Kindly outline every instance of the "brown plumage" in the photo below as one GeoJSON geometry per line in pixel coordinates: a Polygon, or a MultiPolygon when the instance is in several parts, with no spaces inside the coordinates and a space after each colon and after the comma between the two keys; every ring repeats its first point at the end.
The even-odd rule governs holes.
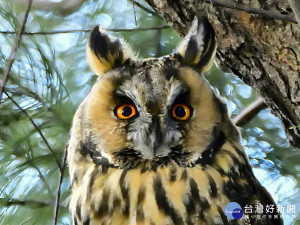
{"type": "Polygon", "coordinates": [[[119,225],[171,225],[176,224],[201,225],[242,224],[261,225],[282,224],[281,219],[257,218],[231,220],[226,217],[224,209],[229,202],[237,202],[243,207],[247,205],[264,204],[274,204],[271,197],[255,178],[240,142],[240,134],[228,115],[226,106],[221,97],[215,92],[201,74],[213,64],[216,48],[215,33],[206,18],[199,18],[194,21],[188,34],[178,47],[175,53],[161,58],[139,59],[133,55],[129,47],[121,41],[111,36],[98,26],[93,30],[87,45],[87,57],[91,67],[100,77],[89,94],[79,107],[74,118],[68,149],[68,159],[72,190],[70,205],[74,224],[95,225],[106,224],[119,225]]]}

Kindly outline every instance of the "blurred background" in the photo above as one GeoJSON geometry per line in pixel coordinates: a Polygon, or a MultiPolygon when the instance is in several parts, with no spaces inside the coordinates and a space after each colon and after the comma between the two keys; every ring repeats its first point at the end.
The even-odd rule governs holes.
{"type": "MultiPolygon", "coordinates": [[[[157,57],[171,53],[180,39],[172,29],[167,27],[164,20],[159,17],[142,1],[137,1],[143,5],[134,4],[128,0],[109,1],[93,0],[45,1],[37,0],[30,11],[26,25],[26,29],[17,52],[0,106],[0,224],[7,225],[33,224],[44,225],[53,224],[58,188],[60,193],[57,224],[72,224],[67,204],[70,191],[70,184],[67,170],[61,169],[65,147],[74,112],[89,91],[97,78],[89,69],[85,57],[85,46],[88,35],[88,30],[99,24],[109,29],[114,28],[125,29],[121,32],[111,31],[113,35],[124,38],[141,57],[157,57]],[[136,27],[150,28],[142,31],[136,27]],[[53,31],[62,31],[54,34],[53,31]]],[[[259,180],[267,189],[278,204],[284,207],[283,217],[286,225],[300,224],[300,151],[289,144],[280,120],[270,113],[270,109],[264,109],[245,125],[241,129],[245,150],[248,155],[255,174],[259,180]],[[295,206],[295,212],[290,208],[295,206]]],[[[226,98],[228,106],[234,116],[255,101],[259,96],[255,91],[232,74],[224,73],[214,67],[205,75],[211,85],[218,89],[222,96],[226,98]]],[[[0,75],[4,70],[27,7],[27,0],[0,0],[0,75]]]]}

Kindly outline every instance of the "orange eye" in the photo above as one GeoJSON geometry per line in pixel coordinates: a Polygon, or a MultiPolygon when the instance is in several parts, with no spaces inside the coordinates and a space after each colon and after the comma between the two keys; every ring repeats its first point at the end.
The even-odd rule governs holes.
{"type": "Polygon", "coordinates": [[[176,119],[184,121],[185,120],[189,119],[191,115],[191,111],[189,107],[187,105],[183,104],[176,104],[172,107],[171,114],[175,119],[176,119]]]}
{"type": "Polygon", "coordinates": [[[115,114],[118,118],[123,119],[128,119],[136,115],[136,110],[134,106],[130,104],[124,104],[117,106],[117,108],[115,110],[115,114]]]}

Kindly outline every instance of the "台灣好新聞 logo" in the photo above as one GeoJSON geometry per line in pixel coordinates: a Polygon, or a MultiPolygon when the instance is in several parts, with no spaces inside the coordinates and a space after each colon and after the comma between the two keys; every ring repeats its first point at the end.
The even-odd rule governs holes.
{"type": "Polygon", "coordinates": [[[227,204],[225,208],[225,215],[230,219],[238,219],[242,218],[243,214],[242,208],[241,207],[238,203],[234,202],[231,202],[227,204]]]}

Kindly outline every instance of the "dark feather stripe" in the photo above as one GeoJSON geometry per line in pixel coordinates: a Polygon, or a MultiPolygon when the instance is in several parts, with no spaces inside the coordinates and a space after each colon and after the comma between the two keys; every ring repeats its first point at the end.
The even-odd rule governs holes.
{"type": "MultiPolygon", "coordinates": [[[[110,163],[108,159],[100,155],[102,154],[97,150],[96,145],[91,141],[87,141],[83,143],[82,141],[80,144],[80,150],[81,155],[85,156],[85,158],[88,154],[96,165],[101,165],[102,167],[102,173],[105,174],[107,173],[109,168],[119,168],[114,165],[110,163]]],[[[86,139],[91,139],[91,137],[90,137],[86,139]]]]}
{"type": "Polygon", "coordinates": [[[214,59],[213,54],[215,50],[216,46],[215,32],[214,30],[206,18],[203,17],[204,34],[204,38],[203,38],[205,41],[203,49],[204,52],[202,53],[200,61],[197,66],[197,67],[201,68],[209,64],[210,61],[214,59]]]}
{"type": "Polygon", "coordinates": [[[145,188],[143,187],[141,187],[138,194],[137,209],[137,221],[140,222],[144,220],[144,215],[143,206],[142,202],[143,204],[145,197],[145,188]]]}
{"type": "MultiPolygon", "coordinates": [[[[221,129],[220,125],[216,125],[213,127],[212,134],[212,135],[214,138],[208,146],[207,146],[205,151],[204,152],[204,153],[209,152],[207,151],[211,149],[215,151],[222,149],[221,148],[225,142],[226,138],[224,133],[221,129]]],[[[205,153],[204,156],[206,156],[205,153]]]]}
{"type": "Polygon", "coordinates": [[[195,163],[197,164],[201,164],[204,168],[207,164],[212,164],[214,160],[215,155],[221,148],[225,142],[226,140],[225,134],[224,133],[219,126],[215,125],[212,131],[212,135],[210,136],[214,137],[212,141],[211,141],[203,152],[202,155],[202,157],[198,159],[195,163]]]}
{"type": "Polygon", "coordinates": [[[120,207],[121,203],[121,201],[118,197],[114,197],[113,202],[113,209],[115,210],[120,207]]]}
{"type": "Polygon", "coordinates": [[[187,168],[186,170],[185,168],[181,176],[180,180],[185,181],[187,180],[188,176],[187,168]]]}
{"type": "Polygon", "coordinates": [[[96,215],[99,217],[101,217],[108,214],[109,212],[109,208],[108,204],[110,195],[110,191],[107,189],[106,188],[103,192],[102,199],[98,208],[96,212],[96,215]]]}
{"type": "MultiPolygon", "coordinates": [[[[233,163],[233,165],[232,165],[228,174],[228,176],[230,176],[233,180],[237,180],[240,176],[241,178],[240,170],[243,166],[241,165],[245,165],[244,162],[240,162],[231,151],[224,149],[222,149],[222,152],[226,154],[232,159],[233,163]]],[[[248,176],[244,177],[245,178],[248,176]]]]}
{"type": "Polygon", "coordinates": [[[73,175],[72,186],[73,189],[74,185],[78,183],[79,179],[78,180],[79,175],[79,171],[77,170],[75,170],[73,175]]]}
{"type": "Polygon", "coordinates": [[[192,194],[188,194],[188,202],[183,201],[185,206],[188,217],[190,217],[190,216],[195,214],[196,212],[195,198],[194,200],[192,194]]]}
{"type": "MultiPolygon", "coordinates": [[[[249,202],[257,193],[256,188],[256,184],[252,183],[252,177],[241,173],[238,177],[234,174],[232,174],[228,175],[229,180],[228,181],[224,183],[223,191],[228,198],[231,202],[237,202],[243,207],[247,204],[249,204],[249,202]],[[240,178],[244,178],[249,182],[248,184],[240,181],[240,178]]],[[[251,171],[251,168],[247,168],[250,169],[251,171]]]]}
{"type": "Polygon", "coordinates": [[[174,206],[171,206],[169,201],[168,201],[165,188],[163,186],[161,178],[158,174],[154,179],[153,186],[153,190],[154,188],[156,202],[159,209],[161,211],[165,214],[169,216],[171,216],[170,217],[175,225],[179,225],[183,224],[183,220],[173,207],[174,206]]]}
{"type": "Polygon", "coordinates": [[[240,164],[240,162],[236,157],[233,152],[230,151],[226,149],[222,149],[222,152],[226,153],[229,157],[230,155],[230,157],[233,161],[234,165],[236,165],[240,164]]]}
{"type": "Polygon", "coordinates": [[[91,49],[95,54],[99,58],[103,58],[107,60],[105,61],[109,61],[109,56],[115,56],[115,65],[119,65],[122,63],[123,59],[123,55],[122,46],[119,40],[111,40],[107,33],[101,33],[98,26],[91,31],[91,34],[89,40],[89,45],[91,49]]]}
{"type": "Polygon", "coordinates": [[[93,189],[94,183],[98,174],[99,170],[99,166],[95,166],[95,167],[91,175],[88,186],[87,199],[91,199],[91,195],[93,191],[93,189]]]}
{"type": "Polygon", "coordinates": [[[199,202],[199,203],[201,202],[200,198],[199,191],[196,181],[192,178],[190,178],[190,187],[191,195],[193,198],[195,202],[199,202]]]}
{"type": "Polygon", "coordinates": [[[208,199],[201,198],[200,194],[199,193],[198,185],[197,184],[193,178],[190,178],[190,189],[192,198],[195,203],[195,205],[198,205],[199,210],[198,215],[199,213],[199,218],[204,221],[205,221],[205,219],[204,212],[210,208],[210,206],[207,200],[208,199]]]}
{"type": "MultiPolygon", "coordinates": [[[[81,155],[86,156],[92,152],[96,152],[96,143],[95,145],[92,141],[88,140],[84,142],[81,141],[79,146],[80,146],[79,152],[80,150],[81,155]]],[[[88,137],[87,139],[89,139],[88,137]]]]}
{"type": "Polygon", "coordinates": [[[223,224],[225,225],[229,225],[229,224],[228,220],[221,207],[219,205],[218,207],[218,211],[222,220],[223,224]]]}
{"type": "MultiPolygon", "coordinates": [[[[244,160],[247,165],[248,163],[248,159],[244,151],[240,149],[242,147],[238,147],[240,146],[236,143],[232,143],[234,144],[231,144],[233,148],[234,148],[236,153],[244,160]]],[[[250,164],[249,165],[250,167],[250,164]]]]}
{"type": "Polygon", "coordinates": [[[119,183],[121,190],[122,195],[125,205],[123,209],[123,213],[125,216],[129,216],[130,208],[130,195],[129,190],[130,188],[125,184],[125,180],[128,170],[126,169],[124,169],[121,175],[119,183]]]}
{"type": "Polygon", "coordinates": [[[78,225],[78,223],[76,217],[73,217],[74,225],[78,225]]]}
{"type": "Polygon", "coordinates": [[[171,66],[164,66],[162,69],[164,76],[165,74],[166,79],[170,80],[172,76],[173,77],[177,79],[179,74],[179,69],[177,68],[172,67],[174,66],[169,67],[171,66]]]}
{"type": "Polygon", "coordinates": [[[175,182],[177,177],[177,172],[176,167],[172,167],[170,170],[170,179],[169,177],[170,182],[175,182]]]}
{"type": "Polygon", "coordinates": [[[83,225],[90,225],[90,219],[89,217],[87,220],[86,219],[84,223],[83,221],[83,225]]]}
{"type": "Polygon", "coordinates": [[[76,205],[76,214],[79,220],[81,220],[81,198],[79,198],[76,205]]]}
{"type": "Polygon", "coordinates": [[[197,39],[196,41],[196,37],[192,37],[189,41],[184,55],[184,59],[188,64],[192,64],[192,63],[196,57],[199,51],[197,39]]]}
{"type": "Polygon", "coordinates": [[[213,164],[212,167],[217,170],[220,174],[222,176],[227,176],[228,175],[219,165],[213,164]]]}
{"type": "Polygon", "coordinates": [[[210,193],[210,196],[213,197],[217,197],[218,191],[216,183],[214,179],[208,174],[207,175],[209,181],[210,191],[209,189],[210,193]]]}

